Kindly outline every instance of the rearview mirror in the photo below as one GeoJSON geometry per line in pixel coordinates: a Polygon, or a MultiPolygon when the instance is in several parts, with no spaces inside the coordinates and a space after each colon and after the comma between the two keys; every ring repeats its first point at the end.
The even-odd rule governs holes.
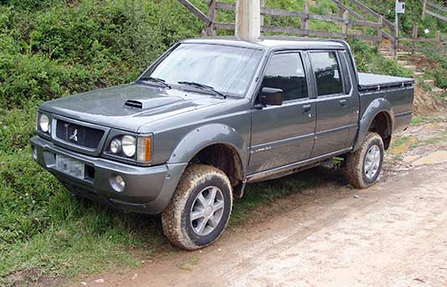
{"type": "Polygon", "coordinates": [[[261,89],[260,99],[260,103],[264,105],[277,105],[279,106],[283,104],[283,90],[281,89],[265,87],[261,89]]]}

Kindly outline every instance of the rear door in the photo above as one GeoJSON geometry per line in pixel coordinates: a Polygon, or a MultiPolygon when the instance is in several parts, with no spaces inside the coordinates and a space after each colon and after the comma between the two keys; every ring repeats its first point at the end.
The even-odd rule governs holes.
{"type": "Polygon", "coordinates": [[[352,136],[352,132],[356,127],[356,105],[354,101],[352,85],[347,68],[343,52],[335,51],[311,51],[309,56],[313,72],[313,79],[317,92],[316,109],[316,120],[315,143],[311,157],[315,157],[336,152],[348,148],[352,136]]]}
{"type": "Polygon", "coordinates": [[[278,88],[284,90],[284,103],[280,106],[268,106],[261,109],[254,109],[252,115],[252,135],[249,166],[248,170],[251,174],[282,166],[306,159],[310,157],[314,141],[315,121],[315,114],[316,110],[315,99],[309,98],[309,84],[307,74],[309,70],[309,63],[306,55],[296,51],[289,51],[285,52],[278,52],[272,55],[266,67],[261,87],[278,88]]]}

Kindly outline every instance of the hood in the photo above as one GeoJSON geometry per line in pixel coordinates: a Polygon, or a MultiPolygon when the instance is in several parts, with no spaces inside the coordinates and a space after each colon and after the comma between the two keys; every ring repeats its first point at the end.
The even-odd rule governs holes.
{"type": "Polygon", "coordinates": [[[166,89],[140,84],[128,84],[62,98],[44,103],[40,108],[43,111],[86,122],[97,124],[108,127],[116,128],[128,131],[137,132],[141,125],[156,121],[179,114],[218,104],[223,102],[223,100],[212,96],[174,89],[166,89]]]}

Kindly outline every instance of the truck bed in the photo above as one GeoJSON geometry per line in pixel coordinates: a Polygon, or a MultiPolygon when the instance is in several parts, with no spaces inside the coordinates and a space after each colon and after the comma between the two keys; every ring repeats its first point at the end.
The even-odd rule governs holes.
{"type": "Polygon", "coordinates": [[[390,76],[373,74],[363,73],[358,73],[359,81],[359,91],[381,90],[383,88],[394,88],[399,87],[410,86],[414,84],[414,79],[410,78],[406,78],[390,76]]]}

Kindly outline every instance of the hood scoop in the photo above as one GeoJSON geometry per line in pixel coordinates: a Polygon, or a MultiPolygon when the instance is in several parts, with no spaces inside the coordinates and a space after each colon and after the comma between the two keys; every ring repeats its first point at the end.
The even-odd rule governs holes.
{"type": "Polygon", "coordinates": [[[153,97],[145,99],[131,99],[127,100],[124,104],[125,107],[136,109],[141,109],[143,110],[156,108],[164,106],[182,100],[182,98],[178,97],[173,97],[162,96],[158,97],[153,97]]]}
{"type": "Polygon", "coordinates": [[[135,100],[127,100],[124,105],[128,107],[140,109],[144,108],[143,107],[143,103],[141,101],[135,100]]]}

